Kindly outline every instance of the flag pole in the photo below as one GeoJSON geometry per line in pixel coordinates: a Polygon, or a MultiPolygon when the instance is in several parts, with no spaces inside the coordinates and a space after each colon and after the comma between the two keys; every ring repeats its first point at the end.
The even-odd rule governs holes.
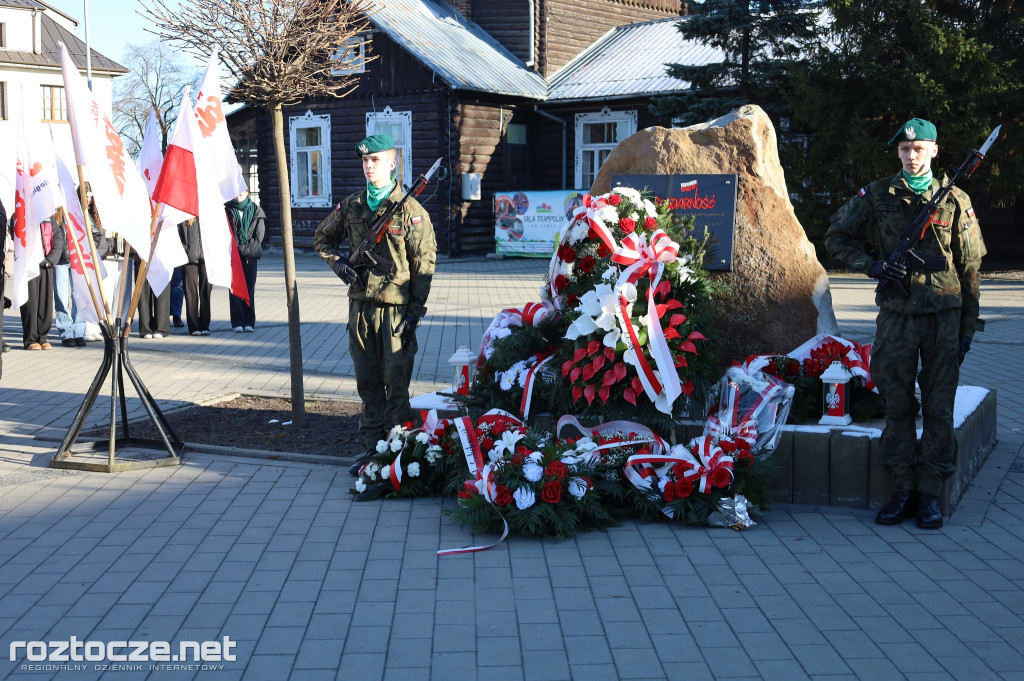
{"type": "Polygon", "coordinates": [[[150,233],[151,231],[151,247],[149,257],[141,266],[135,282],[135,287],[127,315],[125,335],[129,335],[133,316],[137,308],[141,296],[142,284],[148,275],[149,268],[152,261],[161,230],[156,229],[159,213],[163,203],[158,203],[155,208],[151,220],[150,233]]]}
{"type": "MultiPolygon", "coordinates": [[[[103,287],[102,279],[99,275],[98,265],[99,261],[98,255],[89,224],[89,210],[86,195],[83,167],[79,162],[77,168],[79,179],[78,187],[80,204],[83,208],[83,216],[85,220],[85,227],[95,269],[97,286],[102,304],[102,310],[97,304],[97,319],[106,316],[108,327],[112,327],[111,315],[103,287]]],[[[102,237],[102,230],[98,224],[97,227],[102,237]]]]}
{"type": "MultiPolygon", "coordinates": [[[[75,252],[83,268],[83,272],[89,294],[97,314],[97,319],[101,318],[102,310],[97,300],[97,297],[84,264],[85,262],[81,248],[77,238],[74,237],[73,228],[69,223],[71,223],[70,216],[62,206],[58,210],[62,213],[61,218],[65,226],[65,232],[71,232],[75,252]]],[[[99,281],[98,271],[96,267],[96,262],[94,259],[94,270],[97,274],[96,279],[99,281]]],[[[91,240],[91,234],[89,233],[88,224],[85,227],[87,233],[87,237],[91,240]]],[[[71,280],[69,276],[69,289],[71,280]]]]}

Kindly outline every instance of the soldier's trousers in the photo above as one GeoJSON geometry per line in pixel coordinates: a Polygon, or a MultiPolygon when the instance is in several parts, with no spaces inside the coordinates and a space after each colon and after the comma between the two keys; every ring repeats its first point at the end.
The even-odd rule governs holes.
{"type": "Polygon", "coordinates": [[[917,490],[938,496],[941,492],[943,481],[954,472],[956,454],[953,421],[955,395],[959,378],[958,344],[961,310],[953,309],[934,313],[914,315],[896,313],[882,309],[876,319],[876,335],[871,354],[871,375],[885,403],[885,426],[881,438],[883,463],[892,473],[895,490],[917,490]],[[917,442],[916,414],[919,406],[915,394],[915,377],[921,389],[922,433],[919,446],[917,442]]]}
{"type": "Polygon", "coordinates": [[[396,331],[406,312],[406,305],[390,305],[350,299],[348,330],[350,354],[353,360],[358,392],[362,402],[359,430],[360,437],[367,448],[373,448],[379,439],[384,439],[393,426],[413,419],[409,402],[409,389],[417,346],[415,337],[404,350],[396,331]]]}

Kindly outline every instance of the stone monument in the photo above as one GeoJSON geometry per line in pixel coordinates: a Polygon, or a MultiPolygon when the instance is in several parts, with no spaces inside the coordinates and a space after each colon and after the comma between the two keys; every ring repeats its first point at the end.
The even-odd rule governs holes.
{"type": "Polygon", "coordinates": [[[816,258],[815,251],[795,215],[779,159],[776,134],[769,117],[758,107],[750,104],[716,120],[685,128],[673,129],[654,127],[642,130],[622,141],[609,155],[590,190],[593,195],[609,192],[612,175],[736,174],[738,178],[732,270],[711,275],[729,286],[730,293],[719,301],[722,310],[716,323],[723,361],[742,360],[753,354],[786,354],[818,333],[840,335],[833,310],[827,274],[816,258]]]}

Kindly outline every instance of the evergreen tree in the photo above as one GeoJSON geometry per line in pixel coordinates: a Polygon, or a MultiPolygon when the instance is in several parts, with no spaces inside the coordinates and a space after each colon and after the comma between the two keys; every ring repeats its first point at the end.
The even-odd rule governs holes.
{"type": "Polygon", "coordinates": [[[724,59],[720,62],[705,65],[667,64],[667,74],[690,83],[690,89],[682,94],[656,99],[651,108],[656,115],[677,117],[685,126],[716,118],[746,104],[756,104],[762,107],[776,123],[788,114],[784,94],[788,89],[789,74],[794,64],[801,59],[807,44],[815,38],[818,3],[795,0],[706,0],[690,4],[696,14],[680,21],[677,26],[684,39],[697,41],[723,51],[724,59]]]}
{"type": "Polygon", "coordinates": [[[794,123],[812,136],[804,154],[788,156],[787,172],[801,222],[814,241],[827,229],[829,215],[862,185],[899,169],[894,152],[885,145],[900,124],[915,115],[932,121],[938,127],[940,154],[933,167],[937,175],[947,166],[960,163],[973,148],[978,148],[995,125],[1003,123],[1002,135],[976,176],[962,185],[978,204],[1007,205],[1020,194],[1024,179],[1024,17],[1019,2],[952,0],[924,2],[917,0],[828,0],[825,4],[833,19],[805,70],[795,77],[789,100],[794,113],[794,123]]]}

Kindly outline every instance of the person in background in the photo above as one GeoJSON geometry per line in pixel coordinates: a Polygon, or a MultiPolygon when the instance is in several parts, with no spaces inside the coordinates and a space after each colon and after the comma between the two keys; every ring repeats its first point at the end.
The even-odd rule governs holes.
{"type": "MultiPolygon", "coordinates": [[[[85,322],[79,319],[77,305],[73,292],[73,283],[71,272],[70,248],[73,247],[65,237],[63,248],[58,262],[53,271],[54,303],[55,321],[61,341],[61,345],[65,347],[86,347],[85,332],[85,322]]],[[[53,223],[54,228],[62,230],[66,237],[66,217],[63,209],[59,209],[53,223]]]]}
{"type": "MultiPolygon", "coordinates": [[[[116,246],[113,238],[103,236],[102,226],[89,184],[85,183],[88,207],[86,213],[86,219],[95,245],[97,249],[97,257],[101,260],[106,259],[108,255],[116,251],[116,246]]],[[[99,324],[87,320],[84,324],[84,339],[88,342],[102,341],[103,337],[99,324]]]]}
{"type": "Polygon", "coordinates": [[[262,251],[262,246],[265,236],[265,222],[266,216],[263,210],[253,202],[246,190],[235,199],[225,203],[225,207],[237,245],[242,265],[249,297],[249,303],[229,292],[229,300],[231,325],[235,333],[252,332],[255,326],[254,295],[258,264],[262,251]]]}
{"type": "Polygon", "coordinates": [[[59,260],[66,241],[63,227],[55,225],[51,217],[40,224],[40,234],[42,241],[44,257],[39,264],[39,275],[28,280],[28,299],[20,308],[23,330],[23,343],[26,350],[50,350],[53,346],[46,340],[52,326],[54,306],[53,297],[54,270],[59,260]]]}
{"type": "Polygon", "coordinates": [[[195,217],[178,224],[178,231],[189,262],[182,266],[187,326],[190,334],[194,336],[210,335],[209,327],[211,319],[210,303],[212,286],[208,280],[200,233],[200,223],[195,217]]]}
{"type": "Polygon", "coordinates": [[[184,298],[184,289],[182,265],[174,268],[170,285],[170,311],[172,318],[172,325],[177,328],[185,327],[185,325],[181,318],[182,309],[184,298]]]}
{"type": "MultiPolygon", "coordinates": [[[[139,300],[137,313],[139,328],[139,336],[144,339],[163,338],[168,336],[170,332],[170,302],[171,292],[168,285],[159,296],[155,295],[148,280],[143,281],[139,300]]],[[[134,264],[134,276],[137,277],[142,266],[142,262],[138,252],[133,250],[131,258],[134,264]]]]}

